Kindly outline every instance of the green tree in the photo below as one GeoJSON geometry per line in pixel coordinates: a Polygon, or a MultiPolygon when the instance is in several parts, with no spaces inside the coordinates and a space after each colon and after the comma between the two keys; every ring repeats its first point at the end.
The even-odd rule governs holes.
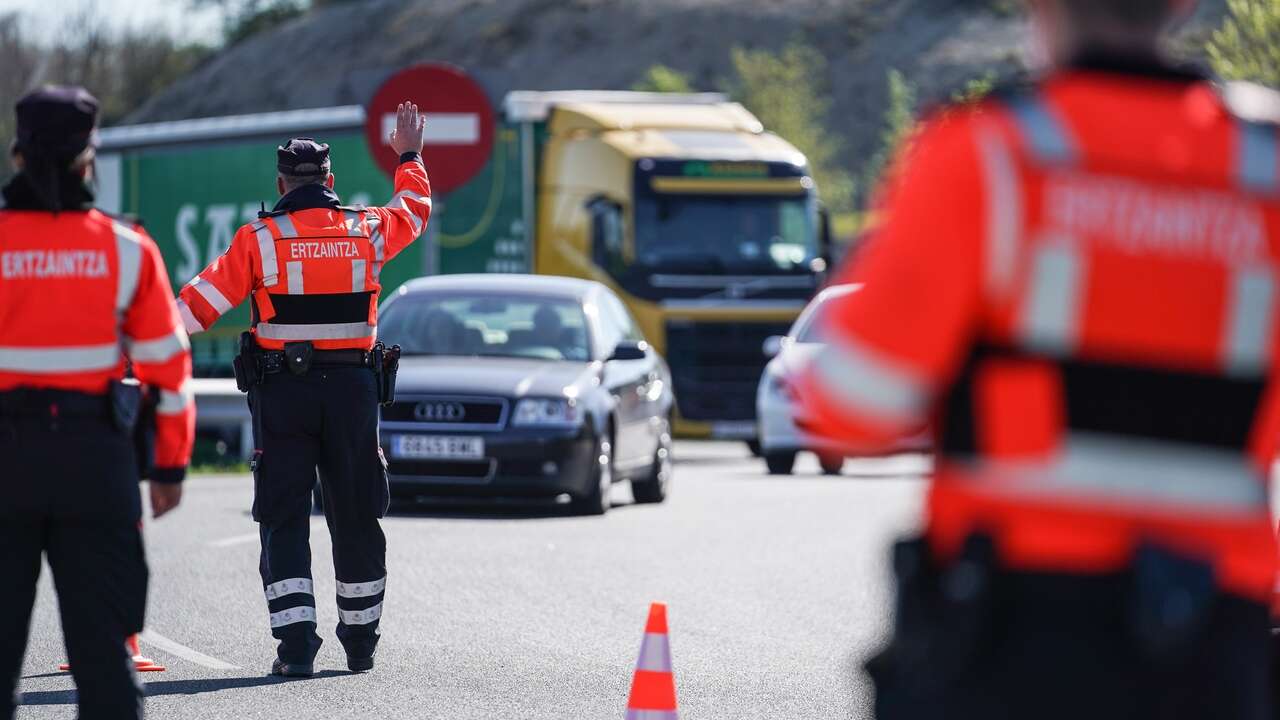
{"type": "Polygon", "coordinates": [[[662,64],[657,64],[650,67],[645,73],[640,80],[632,85],[632,90],[646,92],[673,93],[690,93],[695,91],[688,75],[678,70],[662,64]]]}
{"type": "Polygon", "coordinates": [[[1207,51],[1214,70],[1224,78],[1234,80],[1247,80],[1280,89],[1280,0],[1227,0],[1228,14],[1221,28],[1214,32],[1207,46],[1207,51]]]}
{"type": "Polygon", "coordinates": [[[837,212],[852,210],[855,186],[851,175],[839,165],[838,159],[844,142],[827,128],[825,122],[831,107],[831,98],[821,79],[826,75],[826,60],[815,48],[794,41],[780,52],[734,48],[731,57],[735,76],[729,83],[729,93],[756,115],[768,129],[789,141],[807,157],[812,174],[828,207],[837,212]]]}
{"type": "Polygon", "coordinates": [[[969,104],[978,102],[984,99],[994,90],[998,77],[995,72],[989,71],[981,76],[968,80],[963,87],[952,95],[952,102],[958,104],[969,104]]]}
{"type": "Polygon", "coordinates": [[[870,195],[880,183],[882,175],[891,159],[908,139],[915,126],[917,106],[917,93],[915,88],[898,69],[890,69],[887,73],[888,99],[877,149],[864,166],[861,185],[863,189],[863,204],[870,200],[870,195]]]}

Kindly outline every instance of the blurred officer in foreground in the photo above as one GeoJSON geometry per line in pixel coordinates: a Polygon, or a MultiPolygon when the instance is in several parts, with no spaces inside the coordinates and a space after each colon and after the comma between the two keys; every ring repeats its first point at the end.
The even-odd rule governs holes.
{"type": "Polygon", "coordinates": [[[149,471],[151,503],[156,518],[177,507],[194,437],[194,406],[187,386],[192,372],[189,348],[158,247],[137,225],[113,219],[93,208],[90,188],[99,103],[78,87],[47,87],[24,96],[17,104],[17,133],[11,156],[19,172],[3,190],[5,206],[0,212],[0,469],[0,546],[5,577],[0,586],[0,717],[13,717],[15,683],[21,669],[42,554],[52,568],[67,650],[78,690],[81,719],[142,717],[142,697],[124,639],[143,628],[147,578],[140,528],[139,464],[153,464],[149,471]],[[123,383],[127,359],[137,380],[160,391],[154,427],[154,458],[134,458],[139,416],[148,415],[139,385],[123,383]]]}
{"type": "Polygon", "coordinates": [[[899,587],[895,638],[870,664],[880,718],[1268,718],[1268,612],[1276,555],[1265,480],[1280,432],[1280,398],[1276,386],[1277,259],[1280,249],[1280,141],[1266,118],[1276,112],[1275,99],[1259,88],[1218,89],[1204,77],[1164,62],[1157,48],[1164,31],[1190,9],[1190,0],[1030,0],[1031,28],[1051,71],[1035,86],[1003,92],[975,106],[950,109],[927,122],[888,180],[884,224],[842,281],[864,283],[864,289],[832,306],[831,343],[803,378],[808,412],[823,431],[875,447],[929,418],[935,424],[937,463],[927,505],[925,538],[894,550],[899,587]]]}
{"type": "Polygon", "coordinates": [[[384,208],[344,208],[335,192],[328,146],[307,138],[293,139],[278,149],[278,190],[282,196],[273,211],[239,230],[228,250],[181,291],[179,307],[192,334],[208,328],[247,297],[252,299],[252,330],[243,335],[235,372],[242,391],[248,391],[257,445],[252,463],[255,480],[254,518],[260,523],[262,576],[273,636],[280,641],[271,673],[288,676],[312,676],[314,658],[319,649],[309,547],[311,496],[318,470],[333,547],[339,616],[337,631],[352,671],[372,670],[386,578],[385,541],[379,522],[389,502],[385,464],[378,441],[378,402],[389,402],[394,386],[395,362],[374,339],[382,265],[410,244],[425,228],[431,209],[430,187],[421,156],[425,123],[415,104],[401,104],[390,146],[401,156],[391,206],[384,208]]]}

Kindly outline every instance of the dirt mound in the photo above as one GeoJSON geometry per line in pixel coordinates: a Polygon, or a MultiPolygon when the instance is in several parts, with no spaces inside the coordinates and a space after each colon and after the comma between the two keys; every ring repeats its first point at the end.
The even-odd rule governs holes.
{"type": "MultiPolygon", "coordinates": [[[[848,137],[847,164],[859,168],[861,158],[873,151],[883,116],[888,68],[898,68],[916,85],[923,103],[945,98],[970,79],[993,71],[1006,76],[1020,71],[1020,25],[1011,0],[416,0],[365,0],[319,10],[225,50],[182,81],[160,93],[128,118],[130,123],[286,109],[364,103],[387,75],[408,64],[439,59],[463,66],[479,78],[496,102],[512,89],[626,88],[653,64],[660,62],[689,73],[700,88],[716,89],[730,73],[731,47],[776,49],[796,38],[817,48],[829,61],[827,80],[834,98],[830,125],[848,137]]],[[[1203,2],[1198,27],[1221,16],[1223,0],[1203,2]]]]}

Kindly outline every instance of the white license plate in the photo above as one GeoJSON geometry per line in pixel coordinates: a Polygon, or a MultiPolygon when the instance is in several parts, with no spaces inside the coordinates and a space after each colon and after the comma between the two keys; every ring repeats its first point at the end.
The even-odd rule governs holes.
{"type": "Polygon", "coordinates": [[[753,421],[722,421],[712,423],[711,430],[711,437],[718,439],[754,439],[758,433],[757,424],[753,421]]]}
{"type": "Polygon", "coordinates": [[[479,437],[413,435],[399,435],[393,437],[392,453],[395,457],[410,459],[459,459],[478,460],[485,458],[484,438],[479,437]]]}

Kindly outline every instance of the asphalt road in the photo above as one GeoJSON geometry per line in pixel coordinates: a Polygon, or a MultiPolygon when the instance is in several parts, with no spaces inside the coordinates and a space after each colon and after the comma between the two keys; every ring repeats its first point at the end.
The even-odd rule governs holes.
{"type": "MultiPolygon", "coordinates": [[[[429,510],[395,514],[387,520],[389,580],[378,668],[370,674],[350,675],[333,632],[336,616],[327,531],[321,518],[314,520],[312,542],[323,647],[314,679],[283,681],[266,675],[274,650],[258,576],[256,527],[247,514],[252,487],[247,476],[194,478],[181,510],[146,529],[153,578],[144,653],[167,665],[168,672],[148,675],[148,715],[153,718],[594,718],[622,718],[648,605],[653,600],[667,601],[681,718],[870,718],[868,685],[857,667],[888,632],[888,544],[913,526],[921,502],[920,457],[851,461],[842,477],[822,477],[812,459],[803,459],[794,478],[772,478],[736,443],[680,443],[673,496],[662,506],[633,506],[627,487],[616,487],[614,511],[599,519],[514,511],[429,510]]],[[[74,689],[69,675],[55,672],[63,653],[55,603],[46,572],[42,581],[22,685],[21,720],[74,717],[74,689]]]]}

